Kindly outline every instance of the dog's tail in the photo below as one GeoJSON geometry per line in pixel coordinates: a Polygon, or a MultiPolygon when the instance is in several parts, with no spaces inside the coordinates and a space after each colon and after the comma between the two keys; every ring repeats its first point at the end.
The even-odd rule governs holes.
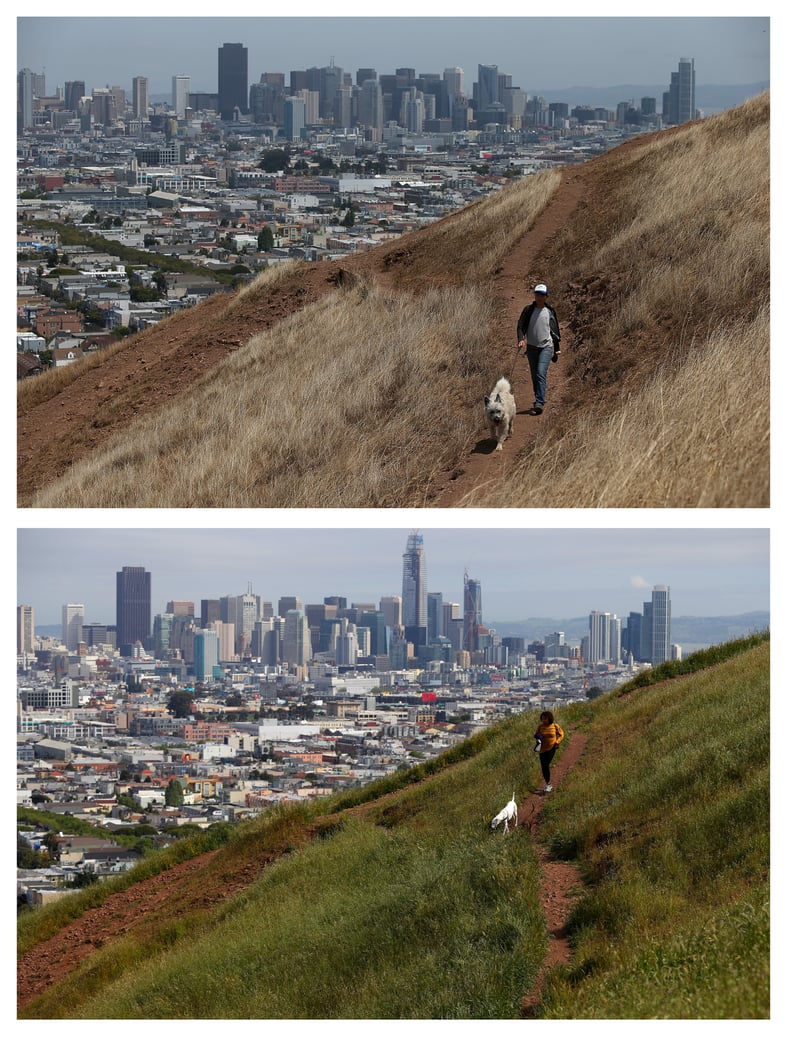
{"type": "Polygon", "coordinates": [[[500,393],[507,393],[511,392],[511,388],[509,380],[502,376],[496,384],[493,395],[500,393]]]}

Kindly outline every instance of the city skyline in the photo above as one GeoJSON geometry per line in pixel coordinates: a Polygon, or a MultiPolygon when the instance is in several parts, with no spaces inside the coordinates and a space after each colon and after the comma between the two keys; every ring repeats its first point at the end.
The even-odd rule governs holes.
{"type": "MultiPolygon", "coordinates": [[[[572,618],[600,608],[624,616],[640,607],[655,585],[672,586],[675,616],[718,616],[770,610],[768,529],[435,529],[423,527],[428,590],[463,605],[464,572],[480,583],[484,623],[514,621],[537,616],[572,618]]],[[[305,603],[321,602],[325,596],[338,595],[364,602],[402,593],[402,557],[409,529],[19,529],[17,603],[34,606],[36,626],[60,625],[64,603],[83,603],[86,623],[115,623],[116,573],[125,566],[141,566],[151,573],[152,615],[163,612],[168,600],[192,600],[244,593],[250,584],[254,593],[269,601],[296,594],[305,603]]]]}
{"type": "Polygon", "coordinates": [[[681,57],[694,57],[701,84],[733,85],[768,81],[770,64],[770,19],[766,17],[704,16],[664,17],[606,15],[582,18],[574,13],[553,17],[513,17],[515,5],[506,4],[497,17],[453,17],[435,9],[432,17],[354,15],[342,17],[147,17],[103,16],[17,18],[17,67],[45,73],[48,92],[74,79],[86,79],[86,90],[115,84],[130,92],[134,76],[148,77],[151,94],[170,94],[173,75],[189,75],[192,91],[217,91],[218,49],[225,43],[242,43],[248,50],[248,83],[257,82],[261,73],[335,65],[353,74],[358,67],[374,67],[378,75],[392,73],[396,67],[413,67],[419,72],[442,72],[448,66],[464,69],[464,92],[470,96],[479,65],[494,64],[527,91],[636,84],[665,85],[681,57]],[[530,33],[537,33],[547,47],[526,46],[530,33]],[[121,38],[124,48],[113,46],[121,38]]]}

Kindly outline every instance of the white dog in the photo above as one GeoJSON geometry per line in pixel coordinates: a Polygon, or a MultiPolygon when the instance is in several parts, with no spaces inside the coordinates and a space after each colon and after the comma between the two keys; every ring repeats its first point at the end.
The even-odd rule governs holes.
{"type": "Polygon", "coordinates": [[[513,422],[516,412],[516,408],[509,381],[505,378],[501,378],[496,384],[490,395],[484,397],[486,417],[491,438],[497,440],[496,451],[502,450],[502,442],[511,435],[513,422]]]}
{"type": "Polygon", "coordinates": [[[496,829],[501,822],[504,824],[504,833],[509,831],[509,822],[511,821],[514,827],[517,827],[518,811],[514,792],[512,798],[506,805],[491,821],[491,829],[496,829]]]}

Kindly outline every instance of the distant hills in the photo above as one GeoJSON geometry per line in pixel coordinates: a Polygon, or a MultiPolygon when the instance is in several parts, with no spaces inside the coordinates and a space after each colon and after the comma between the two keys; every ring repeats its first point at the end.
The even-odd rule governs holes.
{"type": "MultiPolygon", "coordinates": [[[[731,616],[709,617],[688,616],[672,617],[671,628],[671,639],[674,644],[680,644],[685,653],[738,638],[767,629],[770,625],[770,613],[766,611],[757,611],[731,616]]],[[[492,621],[488,624],[495,629],[501,637],[524,637],[531,641],[540,640],[556,631],[563,632],[567,641],[576,642],[588,633],[589,616],[560,619],[534,617],[519,621],[492,621]]]]}
{"type": "MultiPolygon", "coordinates": [[[[656,97],[658,110],[662,110],[662,94],[668,90],[668,84],[658,85],[623,84],[609,87],[574,86],[560,89],[541,89],[534,92],[549,102],[565,102],[571,105],[589,105],[596,107],[615,108],[621,101],[631,101],[639,108],[641,97],[656,97]]],[[[696,84],[696,106],[706,117],[739,105],[769,89],[769,80],[759,83],[735,85],[696,84]]]]}

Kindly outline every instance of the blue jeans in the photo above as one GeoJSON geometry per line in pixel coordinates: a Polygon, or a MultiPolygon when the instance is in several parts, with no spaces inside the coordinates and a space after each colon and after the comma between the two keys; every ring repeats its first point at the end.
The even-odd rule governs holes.
{"type": "Polygon", "coordinates": [[[543,408],[545,404],[546,392],[546,377],[554,350],[552,344],[542,347],[536,347],[528,345],[526,349],[535,397],[534,406],[543,408]]]}

